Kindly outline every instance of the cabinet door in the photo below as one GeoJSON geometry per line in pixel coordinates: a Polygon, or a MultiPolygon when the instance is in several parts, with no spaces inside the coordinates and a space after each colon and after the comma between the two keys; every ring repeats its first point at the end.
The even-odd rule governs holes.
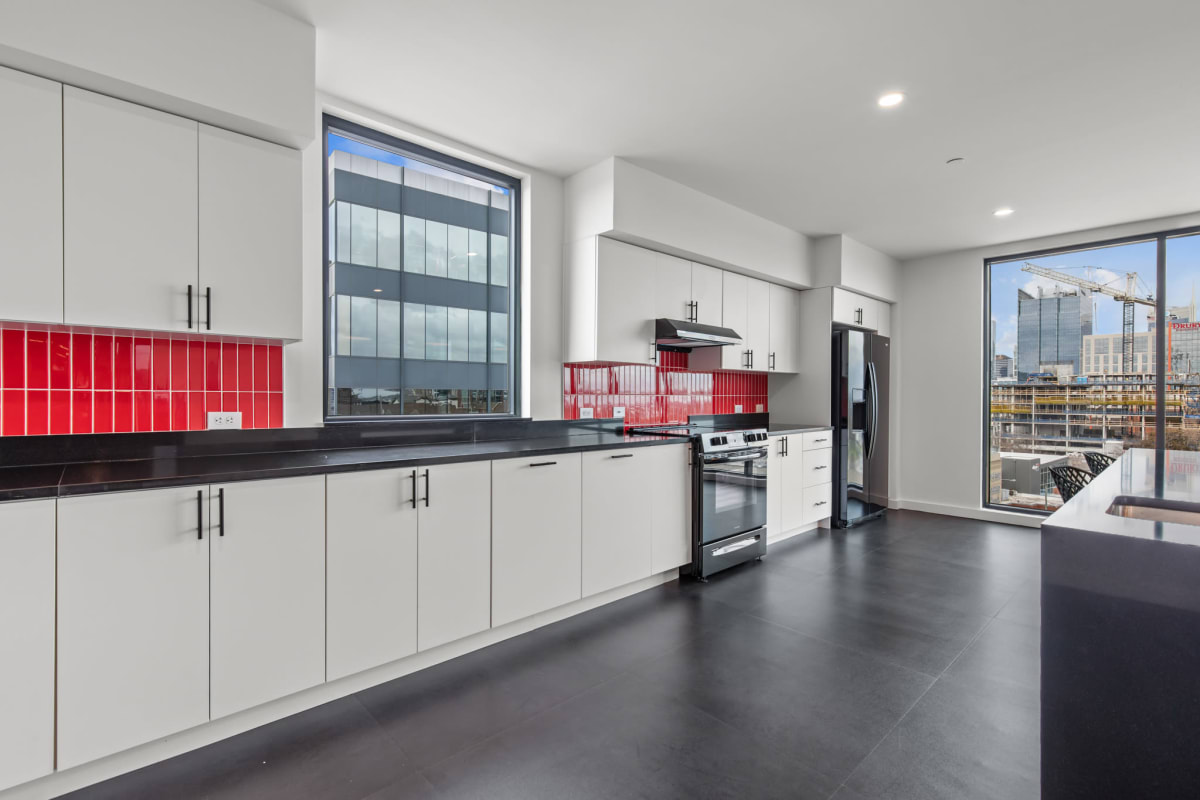
{"type": "Polygon", "coordinates": [[[298,151],[205,125],[199,125],[199,283],[202,299],[199,312],[206,331],[250,336],[292,339],[301,339],[301,267],[301,163],[298,151]]]}
{"type": "Polygon", "coordinates": [[[891,337],[891,305],[885,301],[874,300],[875,307],[874,328],[879,335],[891,337]]]}
{"type": "Polygon", "coordinates": [[[417,540],[418,511],[413,501],[415,469],[395,469],[328,475],[326,481],[326,581],[326,657],[327,679],[332,680],[393,661],[417,652],[417,540]]]}
{"type": "Polygon", "coordinates": [[[210,499],[211,521],[211,715],[215,719],[321,683],[325,676],[325,476],[306,477],[244,482],[212,486],[210,499]]]}
{"type": "MultiPolygon", "coordinates": [[[[64,260],[64,317],[67,324],[106,325],[155,330],[187,330],[188,316],[187,289],[197,284],[197,122],[68,86],[63,97],[64,260]]],[[[193,306],[193,328],[197,324],[193,306]]]]}
{"type": "Polygon", "coordinates": [[[634,363],[644,363],[655,360],[653,311],[654,305],[654,285],[656,254],[652,251],[601,237],[598,240],[598,266],[597,359],[634,363]]]}
{"type": "Polygon", "coordinates": [[[692,297],[692,264],[684,259],[661,253],[656,253],[653,317],[681,320],[690,320],[692,313],[691,301],[692,297]]]}
{"type": "Polygon", "coordinates": [[[582,453],[582,596],[589,596],[652,575],[653,488],[656,480],[651,459],[645,453],[649,448],[582,453]]]}
{"type": "Polygon", "coordinates": [[[492,462],[492,626],[498,626],[579,599],[581,595],[581,454],[576,453],[534,458],[511,459],[492,462]]]}
{"type": "Polygon", "coordinates": [[[691,563],[692,557],[692,477],[691,444],[683,447],[667,446],[643,448],[646,461],[650,466],[653,484],[652,513],[652,544],[651,573],[656,574],[691,563]]]}
{"type": "Polygon", "coordinates": [[[771,358],[771,335],[770,324],[771,310],[770,295],[771,285],[764,281],[753,279],[747,279],[747,321],[746,330],[737,329],[744,339],[744,346],[751,351],[751,361],[753,369],[758,371],[777,370],[776,358],[771,358]]]}
{"type": "Polygon", "coordinates": [[[748,286],[750,279],[745,276],[730,272],[722,272],[722,325],[733,330],[744,338],[741,346],[728,346],[719,348],[722,356],[722,368],[728,370],[749,369],[750,362],[748,352],[752,348],[748,336],[748,286]]]}
{"type": "Polygon", "coordinates": [[[803,486],[806,488],[831,481],[832,461],[832,449],[828,448],[805,450],[802,454],[798,454],[802,460],[804,474],[803,479],[803,486]]]}
{"type": "Polygon", "coordinates": [[[798,372],[800,295],[799,291],[771,284],[769,288],[769,305],[770,347],[773,357],[774,371],[789,373],[798,372]]]}
{"type": "Polygon", "coordinates": [[[691,263],[691,297],[693,304],[695,321],[704,324],[720,326],[722,322],[722,270],[707,265],[691,263]]]}
{"type": "Polygon", "coordinates": [[[57,768],[64,769],[201,724],[209,719],[209,543],[206,522],[197,517],[205,509],[204,490],[192,487],[137,491],[58,500],[57,768]]]}
{"type": "Polygon", "coordinates": [[[427,484],[423,479],[417,490],[429,501],[419,503],[418,590],[418,649],[425,650],[485,630],[490,626],[491,604],[491,463],[486,461],[428,467],[421,475],[428,474],[427,484]]]}
{"type": "Polygon", "coordinates": [[[780,486],[781,498],[780,523],[781,533],[786,533],[804,524],[805,517],[804,506],[804,481],[803,454],[800,448],[800,437],[789,435],[784,437],[786,441],[785,454],[781,459],[781,479],[780,486]]]}
{"type": "Polygon", "coordinates": [[[767,484],[767,524],[768,538],[776,537],[784,532],[782,528],[782,514],[783,458],[782,453],[785,446],[783,436],[773,436],[769,438],[767,484]]]}
{"type": "Polygon", "coordinates": [[[5,289],[0,294],[0,319],[62,323],[63,282],[62,84],[0,67],[0,103],[10,121],[0,127],[0,151],[7,155],[0,163],[0,220],[0,281],[5,289]]]}
{"type": "Polygon", "coordinates": [[[0,629],[3,633],[4,658],[0,659],[0,790],[51,773],[54,767],[55,557],[55,500],[0,503],[0,629]]]}

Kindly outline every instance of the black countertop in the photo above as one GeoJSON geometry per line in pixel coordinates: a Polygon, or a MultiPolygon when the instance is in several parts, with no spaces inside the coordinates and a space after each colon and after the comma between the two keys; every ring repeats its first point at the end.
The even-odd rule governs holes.
{"type": "Polygon", "coordinates": [[[766,426],[768,433],[772,435],[779,434],[791,434],[820,431],[831,431],[833,427],[829,425],[819,426],[772,422],[766,426]]]}
{"type": "Polygon", "coordinates": [[[165,456],[0,467],[0,501],[66,496],[194,484],[249,480],[389,468],[414,467],[446,463],[546,455],[635,447],[686,444],[686,438],[632,435],[616,430],[570,431],[562,426],[548,435],[533,435],[521,438],[351,447],[201,454],[191,455],[181,449],[165,456]]]}

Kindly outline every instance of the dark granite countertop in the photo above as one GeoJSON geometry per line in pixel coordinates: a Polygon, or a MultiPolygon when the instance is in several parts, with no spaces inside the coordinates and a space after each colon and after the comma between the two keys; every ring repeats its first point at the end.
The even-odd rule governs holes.
{"type": "Polygon", "coordinates": [[[398,445],[180,456],[0,467],[0,501],[75,495],[182,485],[249,480],[494,459],[647,446],[685,444],[687,440],[675,437],[628,435],[614,430],[509,439],[398,445]]]}
{"type": "Polygon", "coordinates": [[[1165,451],[1160,481],[1156,481],[1157,453],[1150,449],[1131,449],[1098,475],[1082,490],[1043,522],[1043,528],[1053,528],[1141,539],[1160,540],[1177,544],[1200,545],[1200,526],[1123,517],[1106,513],[1114,500],[1120,496],[1200,503],[1200,452],[1184,451],[1165,451]]]}
{"type": "Polygon", "coordinates": [[[790,434],[819,431],[831,431],[833,427],[829,425],[819,426],[771,422],[766,426],[768,433],[772,435],[779,434],[790,434]]]}

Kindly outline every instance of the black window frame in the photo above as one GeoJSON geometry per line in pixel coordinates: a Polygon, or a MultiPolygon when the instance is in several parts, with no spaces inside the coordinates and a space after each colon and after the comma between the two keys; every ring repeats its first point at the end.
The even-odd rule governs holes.
{"type": "MultiPolygon", "coordinates": [[[[993,371],[991,353],[991,268],[993,264],[1033,259],[1150,241],[1156,242],[1155,314],[1157,319],[1165,321],[1167,316],[1166,284],[1167,280],[1166,243],[1169,239],[1200,234],[1200,226],[1154,231],[1052,248],[1016,252],[985,258],[983,262],[983,378],[981,480],[982,509],[1047,517],[1053,510],[1023,508],[990,502],[991,406],[993,371]]],[[[1165,451],[1165,387],[1167,374],[1166,365],[1166,325],[1158,324],[1155,330],[1155,452],[1160,465],[1165,451]]]]}
{"type": "MultiPolygon", "coordinates": [[[[320,257],[322,270],[322,418],[326,426],[375,422],[401,423],[445,419],[504,419],[521,418],[522,398],[522,269],[522,179],[456,157],[325,112],[322,116],[321,140],[322,188],[322,248],[320,257]],[[329,413],[332,388],[330,384],[331,330],[330,274],[331,232],[329,226],[330,187],[329,152],[329,133],[346,136],[456,173],[508,189],[510,228],[508,251],[512,270],[507,288],[510,298],[509,309],[508,376],[509,411],[503,412],[435,414],[402,414],[342,415],[329,413]]],[[[491,352],[492,344],[490,334],[486,340],[487,353],[491,352]]],[[[404,248],[402,232],[401,255],[403,259],[404,248]]]]}

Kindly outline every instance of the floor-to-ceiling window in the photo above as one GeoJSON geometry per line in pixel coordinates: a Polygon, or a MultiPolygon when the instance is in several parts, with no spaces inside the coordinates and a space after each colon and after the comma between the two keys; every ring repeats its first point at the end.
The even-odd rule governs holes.
{"type": "Polygon", "coordinates": [[[986,305],[984,502],[988,505],[1050,512],[1062,503],[1049,468],[1062,465],[1087,469],[1086,452],[1093,451],[1115,457],[1129,447],[1155,447],[1159,442],[1159,414],[1167,449],[1200,449],[1200,321],[1195,314],[1194,285],[1200,274],[1200,235],[1186,230],[1069,249],[994,258],[985,262],[986,305]]]}
{"type": "Polygon", "coordinates": [[[517,243],[520,180],[330,117],[325,118],[327,227],[326,324],[326,417],[514,413],[518,319],[517,243]]]}

